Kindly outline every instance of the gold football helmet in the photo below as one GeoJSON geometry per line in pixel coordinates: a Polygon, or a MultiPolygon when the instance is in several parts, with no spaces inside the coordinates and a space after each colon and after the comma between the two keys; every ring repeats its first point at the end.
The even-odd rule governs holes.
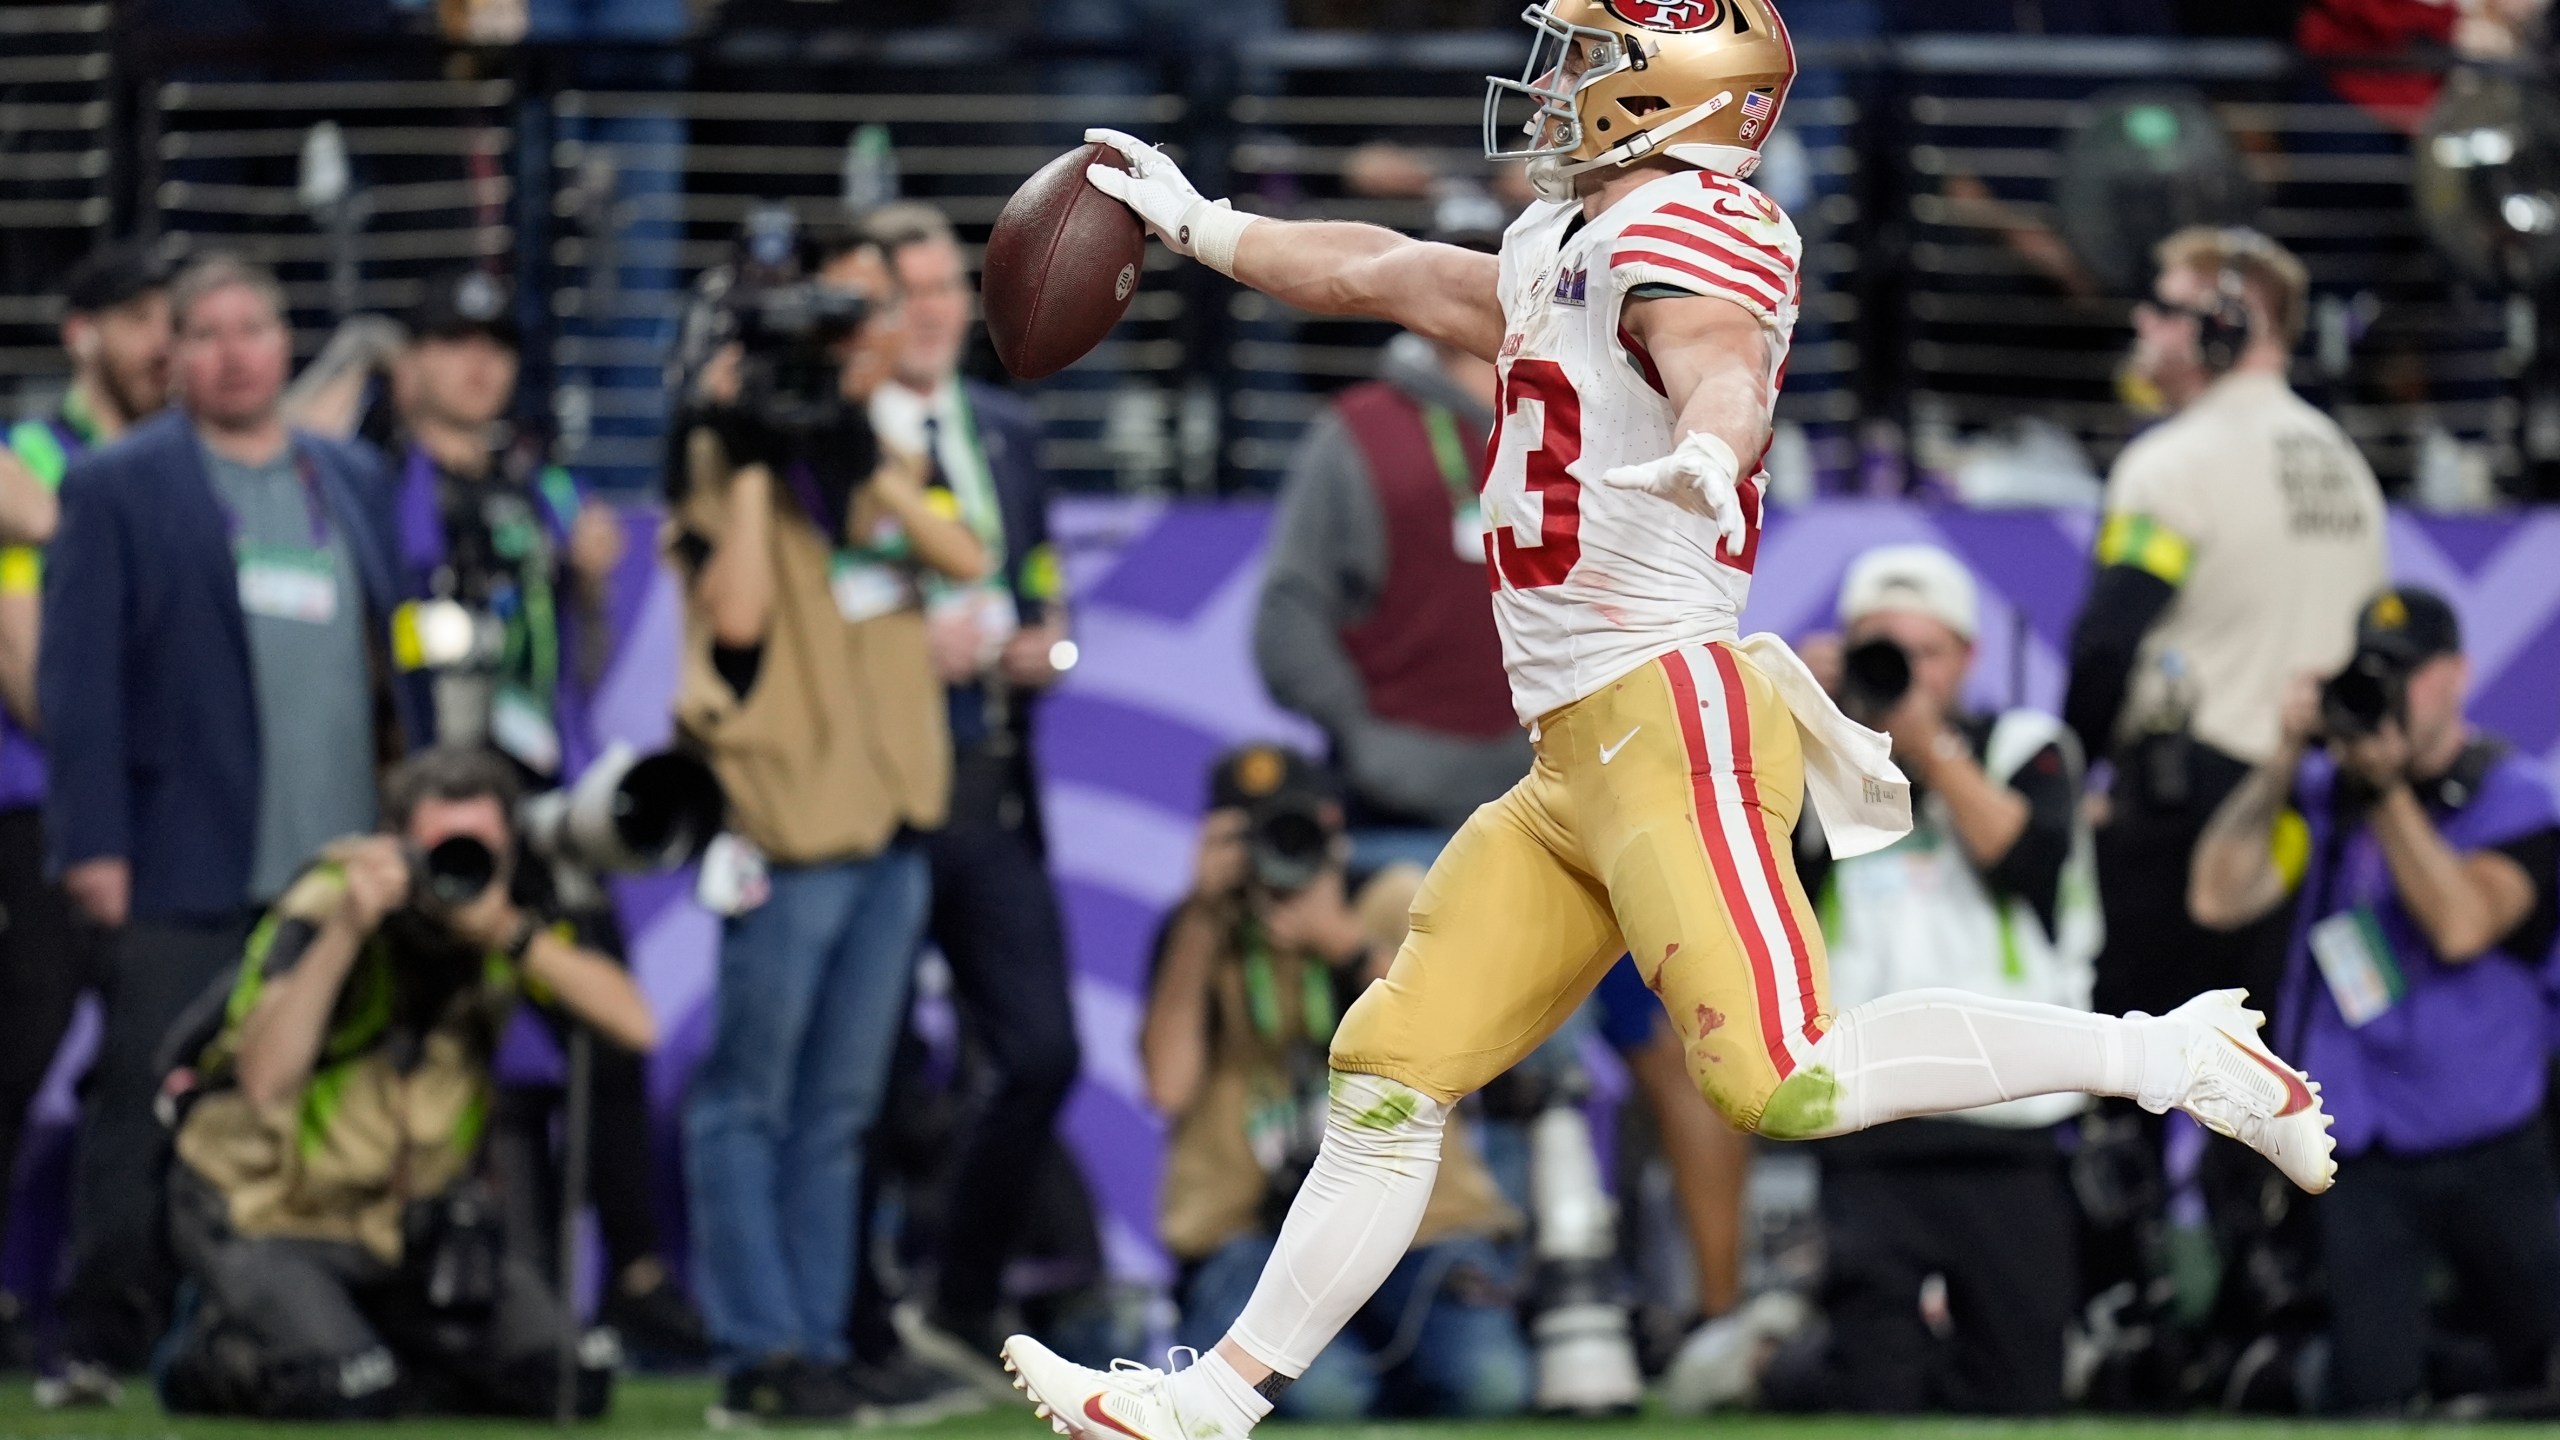
{"type": "Polygon", "coordinates": [[[1484,121],[1486,156],[1496,160],[1528,160],[1531,182],[1551,200],[1570,197],[1573,176],[1602,166],[1626,164],[1658,151],[1701,168],[1744,179],[1758,167],[1760,147],[1776,124],[1798,69],[1791,41],[1772,0],[1551,0],[1523,11],[1522,19],[1538,32],[1521,81],[1489,76],[1484,121]],[[1534,108],[1519,129],[1527,144],[1505,146],[1504,111],[1524,100],[1534,108]]]}

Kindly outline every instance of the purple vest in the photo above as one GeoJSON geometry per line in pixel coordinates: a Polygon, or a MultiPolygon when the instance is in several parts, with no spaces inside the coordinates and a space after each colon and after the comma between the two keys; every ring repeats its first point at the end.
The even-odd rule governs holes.
{"type": "MultiPolygon", "coordinates": [[[[2491,1139],[2521,1126],[2541,1109],[2553,1036],[2547,981],[2553,956],[2494,950],[2466,964],[2448,964],[2437,957],[2416,920],[2399,901],[2379,844],[2360,822],[2340,837],[2331,800],[2337,771],[2324,754],[2307,757],[2297,777],[2295,800],[2311,829],[2311,852],[2288,956],[2279,1028],[2284,1051],[2322,1083],[2341,1156],[2379,1148],[2404,1156],[2432,1153],[2491,1139]],[[2348,1027],[2311,953],[2307,935],[2314,922],[2365,906],[2392,950],[2405,985],[2400,999],[2361,1028],[2348,1027]]],[[[2499,845],[2560,823],[2560,808],[2540,767],[2510,752],[2493,759],[2466,802],[2446,812],[2429,805],[2431,818],[2454,849],[2471,851],[2499,845]]]]}

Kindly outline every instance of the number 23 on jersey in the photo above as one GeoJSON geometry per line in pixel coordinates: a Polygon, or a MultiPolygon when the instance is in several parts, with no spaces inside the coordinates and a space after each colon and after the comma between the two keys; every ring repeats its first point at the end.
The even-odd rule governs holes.
{"type": "MultiPolygon", "coordinates": [[[[1513,360],[1502,379],[1485,486],[1485,542],[1490,588],[1535,589],[1561,584],[1581,559],[1581,482],[1570,471],[1581,452],[1581,403],[1562,366],[1552,359],[1523,357],[1513,360]]],[[[1741,488],[1750,532],[1738,555],[1719,542],[1716,559],[1749,574],[1753,566],[1760,528],[1760,499],[1757,485],[1747,483],[1741,488]]]]}

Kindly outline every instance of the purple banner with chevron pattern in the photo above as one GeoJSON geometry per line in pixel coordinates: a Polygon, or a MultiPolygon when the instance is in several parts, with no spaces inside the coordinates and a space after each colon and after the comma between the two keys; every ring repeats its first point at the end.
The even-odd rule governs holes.
{"type": "MultiPolygon", "coordinates": [[[[1064,1120],[1098,1200],[1113,1268],[1130,1279],[1162,1279],[1170,1272],[1152,1233],[1164,1127],[1146,1106],[1136,1047],[1148,947],[1159,919],[1187,885],[1208,764],[1219,751],[1251,738],[1317,745],[1312,729],[1271,704],[1251,664],[1250,631],[1270,513],[1268,505],[1077,499],[1059,504],[1054,527],[1073,596],[1082,660],[1042,709],[1038,730],[1050,848],[1067,924],[1086,1070],[1064,1120]]],[[[2069,627],[2081,599],[2095,517],[2089,513],[1960,511],[1852,501],[1773,516],[1744,627],[1797,637],[1828,626],[1839,579],[1852,555],[1877,543],[1931,540],[1967,559],[1983,582],[1983,618],[1973,697],[1981,704],[2058,704],[2069,627]]],[[[2503,518],[2392,517],[2391,560],[2396,575],[2447,593],[2461,613],[2475,667],[2477,719],[2560,771],[2560,512],[2503,518]]],[[[661,1206],[670,1242],[683,1243],[675,1107],[708,1041],[717,924],[690,902],[689,875],[631,881],[620,888],[634,969],[668,1040],[651,1067],[661,1206]]],[[[626,739],[646,749],[666,742],[680,621],[677,590],[654,562],[655,517],[633,514],[633,554],[616,594],[618,653],[591,707],[596,740],[626,739]]],[[[88,1034],[84,1030],[55,1065],[22,1181],[60,1185],[60,1150],[88,1034]]],[[[12,1279],[42,1273],[60,1236],[61,1198],[23,1189],[9,1256],[12,1279]]],[[[511,1072],[537,1076],[557,1066],[539,1033],[520,1028],[504,1057],[511,1072]]]]}
{"type": "MultiPolygon", "coordinates": [[[[1054,530],[1067,555],[1084,658],[1043,712],[1040,738],[1052,853],[1068,924],[1087,1071],[1066,1121],[1105,1213],[1109,1250],[1124,1275],[1161,1278],[1168,1268],[1151,1235],[1164,1127],[1146,1106],[1136,1047],[1147,952],[1159,919],[1186,886],[1208,763],[1224,747],[1258,737],[1314,743],[1306,723],[1273,707],[1250,664],[1250,636],[1268,508],[1074,500],[1058,507],[1054,530]]],[[[1850,559],[1868,546],[1909,541],[1937,542],[1965,559],[1982,582],[1983,618],[1972,691],[1977,704],[2059,706],[2070,629],[2084,591],[2096,517],[2090,512],[1936,510],[1879,502],[1844,502],[1776,515],[1762,544],[1745,631],[1773,630],[1792,639],[1830,626],[1838,585],[1850,559]]],[[[2393,518],[2389,547],[2395,575],[2443,591],[2459,608],[2475,667],[2477,720],[2560,770],[2560,513],[2516,518],[2393,518]]]]}

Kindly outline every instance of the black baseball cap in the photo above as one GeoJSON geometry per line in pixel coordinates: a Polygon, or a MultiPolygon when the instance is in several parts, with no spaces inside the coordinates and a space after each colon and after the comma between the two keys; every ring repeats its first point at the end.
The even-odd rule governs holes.
{"type": "Polygon", "coordinates": [[[475,268],[445,273],[428,282],[425,298],[410,316],[410,330],[418,339],[453,339],[482,334],[511,349],[520,349],[522,335],[515,316],[512,289],[503,279],[485,270],[475,268]]]}
{"type": "Polygon", "coordinates": [[[2386,589],[2365,604],[2358,616],[2356,634],[2357,652],[2383,655],[2411,667],[2438,656],[2461,653],[2460,623],[2452,606],[2440,594],[2421,588],[2404,586],[2386,589]]]}
{"type": "Polygon", "coordinates": [[[1210,799],[1211,807],[1249,809],[1269,803],[1278,797],[1300,797],[1322,802],[1337,798],[1329,776],[1318,763],[1301,752],[1278,744],[1258,743],[1237,748],[1220,757],[1211,770],[1210,799]]]}
{"type": "Polygon", "coordinates": [[[153,249],[139,242],[123,242],[96,249],[76,264],[63,281],[64,310],[71,315],[93,315],[116,308],[153,291],[167,288],[170,270],[153,249]]]}

